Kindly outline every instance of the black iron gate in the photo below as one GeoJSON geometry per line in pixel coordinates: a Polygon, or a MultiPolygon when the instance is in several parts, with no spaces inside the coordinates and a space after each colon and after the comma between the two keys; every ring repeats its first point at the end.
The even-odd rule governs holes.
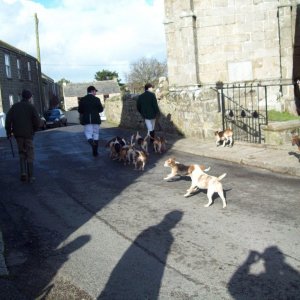
{"type": "Polygon", "coordinates": [[[263,86],[258,84],[238,84],[224,85],[222,84],[217,87],[219,99],[219,107],[221,112],[222,110],[223,130],[230,127],[233,131],[235,141],[236,140],[254,143],[261,143],[265,140],[260,126],[268,124],[267,101],[267,86],[263,86]]]}

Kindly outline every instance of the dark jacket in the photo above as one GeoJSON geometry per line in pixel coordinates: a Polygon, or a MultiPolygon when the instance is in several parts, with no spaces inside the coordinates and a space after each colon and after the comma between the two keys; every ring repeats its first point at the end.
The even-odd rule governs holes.
{"type": "Polygon", "coordinates": [[[90,124],[101,124],[101,119],[99,113],[103,112],[103,107],[99,98],[91,94],[88,94],[82,98],[79,102],[78,112],[81,114],[81,118],[80,116],[82,126],[83,125],[90,124]]]}
{"type": "Polygon", "coordinates": [[[144,119],[155,119],[159,113],[159,109],[157,101],[155,94],[149,91],[146,91],[138,97],[137,104],[137,109],[144,119]]]}
{"type": "Polygon", "coordinates": [[[33,138],[34,132],[38,130],[40,123],[40,118],[34,106],[27,100],[24,99],[19,102],[14,104],[7,113],[5,123],[5,127],[7,134],[13,133],[14,137],[33,138]]]}

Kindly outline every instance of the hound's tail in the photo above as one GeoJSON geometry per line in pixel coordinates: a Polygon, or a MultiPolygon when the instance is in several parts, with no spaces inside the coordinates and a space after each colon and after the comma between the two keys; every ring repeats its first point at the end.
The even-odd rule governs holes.
{"type": "Polygon", "coordinates": [[[200,169],[204,172],[208,172],[211,168],[212,167],[207,167],[207,169],[204,165],[200,165],[200,169]]]}
{"type": "Polygon", "coordinates": [[[223,174],[217,178],[218,180],[219,181],[220,181],[228,174],[225,173],[223,174]]]}

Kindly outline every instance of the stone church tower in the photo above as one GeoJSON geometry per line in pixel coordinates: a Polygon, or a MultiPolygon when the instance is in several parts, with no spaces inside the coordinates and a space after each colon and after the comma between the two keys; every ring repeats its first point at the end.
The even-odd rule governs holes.
{"type": "Polygon", "coordinates": [[[294,0],[165,0],[165,28],[167,48],[168,76],[170,86],[187,86],[213,84],[219,81],[226,83],[252,81],[275,82],[279,83],[287,81],[291,83],[293,79],[300,78],[300,30],[299,25],[300,1],[294,0]]]}

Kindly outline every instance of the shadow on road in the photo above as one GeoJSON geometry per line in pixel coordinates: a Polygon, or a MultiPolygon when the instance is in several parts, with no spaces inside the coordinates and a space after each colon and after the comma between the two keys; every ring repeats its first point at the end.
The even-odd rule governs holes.
{"type": "MultiPolygon", "coordinates": [[[[29,294],[34,294],[36,299],[37,298],[42,296],[44,300],[50,295],[50,299],[64,297],[64,291],[57,288],[54,288],[55,284],[51,283],[52,279],[56,274],[60,268],[69,258],[70,254],[71,254],[82,247],[90,241],[90,235],[84,235],[78,237],[72,241],[61,248],[51,251],[51,257],[45,257],[45,260],[36,260],[35,266],[29,265],[28,272],[23,274],[24,278],[23,279],[25,282],[29,278],[33,278],[39,274],[39,278],[35,280],[35,284],[32,286],[29,285],[30,289],[29,294]],[[43,268],[44,272],[38,271],[43,268]],[[49,283],[46,287],[45,283],[49,283]]],[[[28,263],[32,263],[30,259],[28,263]]]]}
{"type": "Polygon", "coordinates": [[[159,298],[159,292],[168,254],[174,240],[171,231],[182,218],[183,212],[175,210],[167,214],[159,224],[150,227],[143,231],[134,241],[128,250],[124,254],[112,272],[110,277],[104,289],[98,299],[152,299],[154,300],[159,298]]]}
{"type": "MultiPolygon", "coordinates": [[[[96,159],[92,156],[90,147],[84,138],[82,126],[78,125],[39,132],[34,139],[36,156],[35,167],[36,182],[32,185],[19,182],[18,157],[11,157],[10,149],[5,140],[2,152],[4,159],[0,160],[0,175],[2,179],[0,183],[2,214],[6,214],[5,222],[1,221],[2,228],[7,252],[10,256],[7,261],[10,274],[14,279],[19,290],[24,292],[28,298],[44,297],[55,290],[52,282],[64,262],[69,259],[69,255],[90,241],[86,238],[75,238],[74,243],[70,244],[66,253],[56,250],[72,235],[92,218],[97,218],[102,209],[118,197],[141,176],[155,167],[156,162],[161,159],[161,155],[150,153],[149,161],[144,172],[134,170],[134,165],[125,166],[120,162],[109,160],[108,150],[102,146],[114,136],[122,134],[126,137],[130,137],[134,130],[125,130],[115,127],[100,129],[100,155],[96,159]],[[14,254],[21,252],[25,261],[16,261],[14,254]],[[11,225],[16,223],[16,228],[11,225]]],[[[105,293],[111,293],[115,283],[120,280],[128,280],[125,286],[129,289],[136,285],[138,280],[145,288],[151,299],[157,298],[165,263],[169,249],[173,241],[170,231],[181,218],[181,212],[172,212],[159,224],[146,230],[133,242],[133,246],[129,249],[115,268],[105,289],[105,293]],[[161,268],[154,270],[144,257],[135,256],[134,251],[146,251],[155,242],[157,246],[149,255],[159,260],[161,268]],[[131,275],[134,279],[125,274],[131,262],[136,260],[136,273],[131,275]],[[151,282],[151,289],[148,289],[147,281],[151,282]],[[143,244],[143,239],[148,240],[147,246],[143,244]],[[165,232],[163,237],[156,233],[165,232]]]]}
{"type": "Polygon", "coordinates": [[[300,274],[285,262],[285,256],[277,246],[270,246],[262,253],[255,251],[250,251],[250,252],[246,260],[236,271],[231,278],[228,284],[228,290],[234,299],[295,299],[299,299],[300,291],[300,274]],[[255,265],[259,264],[263,264],[264,271],[259,270],[258,274],[253,274],[250,269],[255,269],[255,265]]]}

